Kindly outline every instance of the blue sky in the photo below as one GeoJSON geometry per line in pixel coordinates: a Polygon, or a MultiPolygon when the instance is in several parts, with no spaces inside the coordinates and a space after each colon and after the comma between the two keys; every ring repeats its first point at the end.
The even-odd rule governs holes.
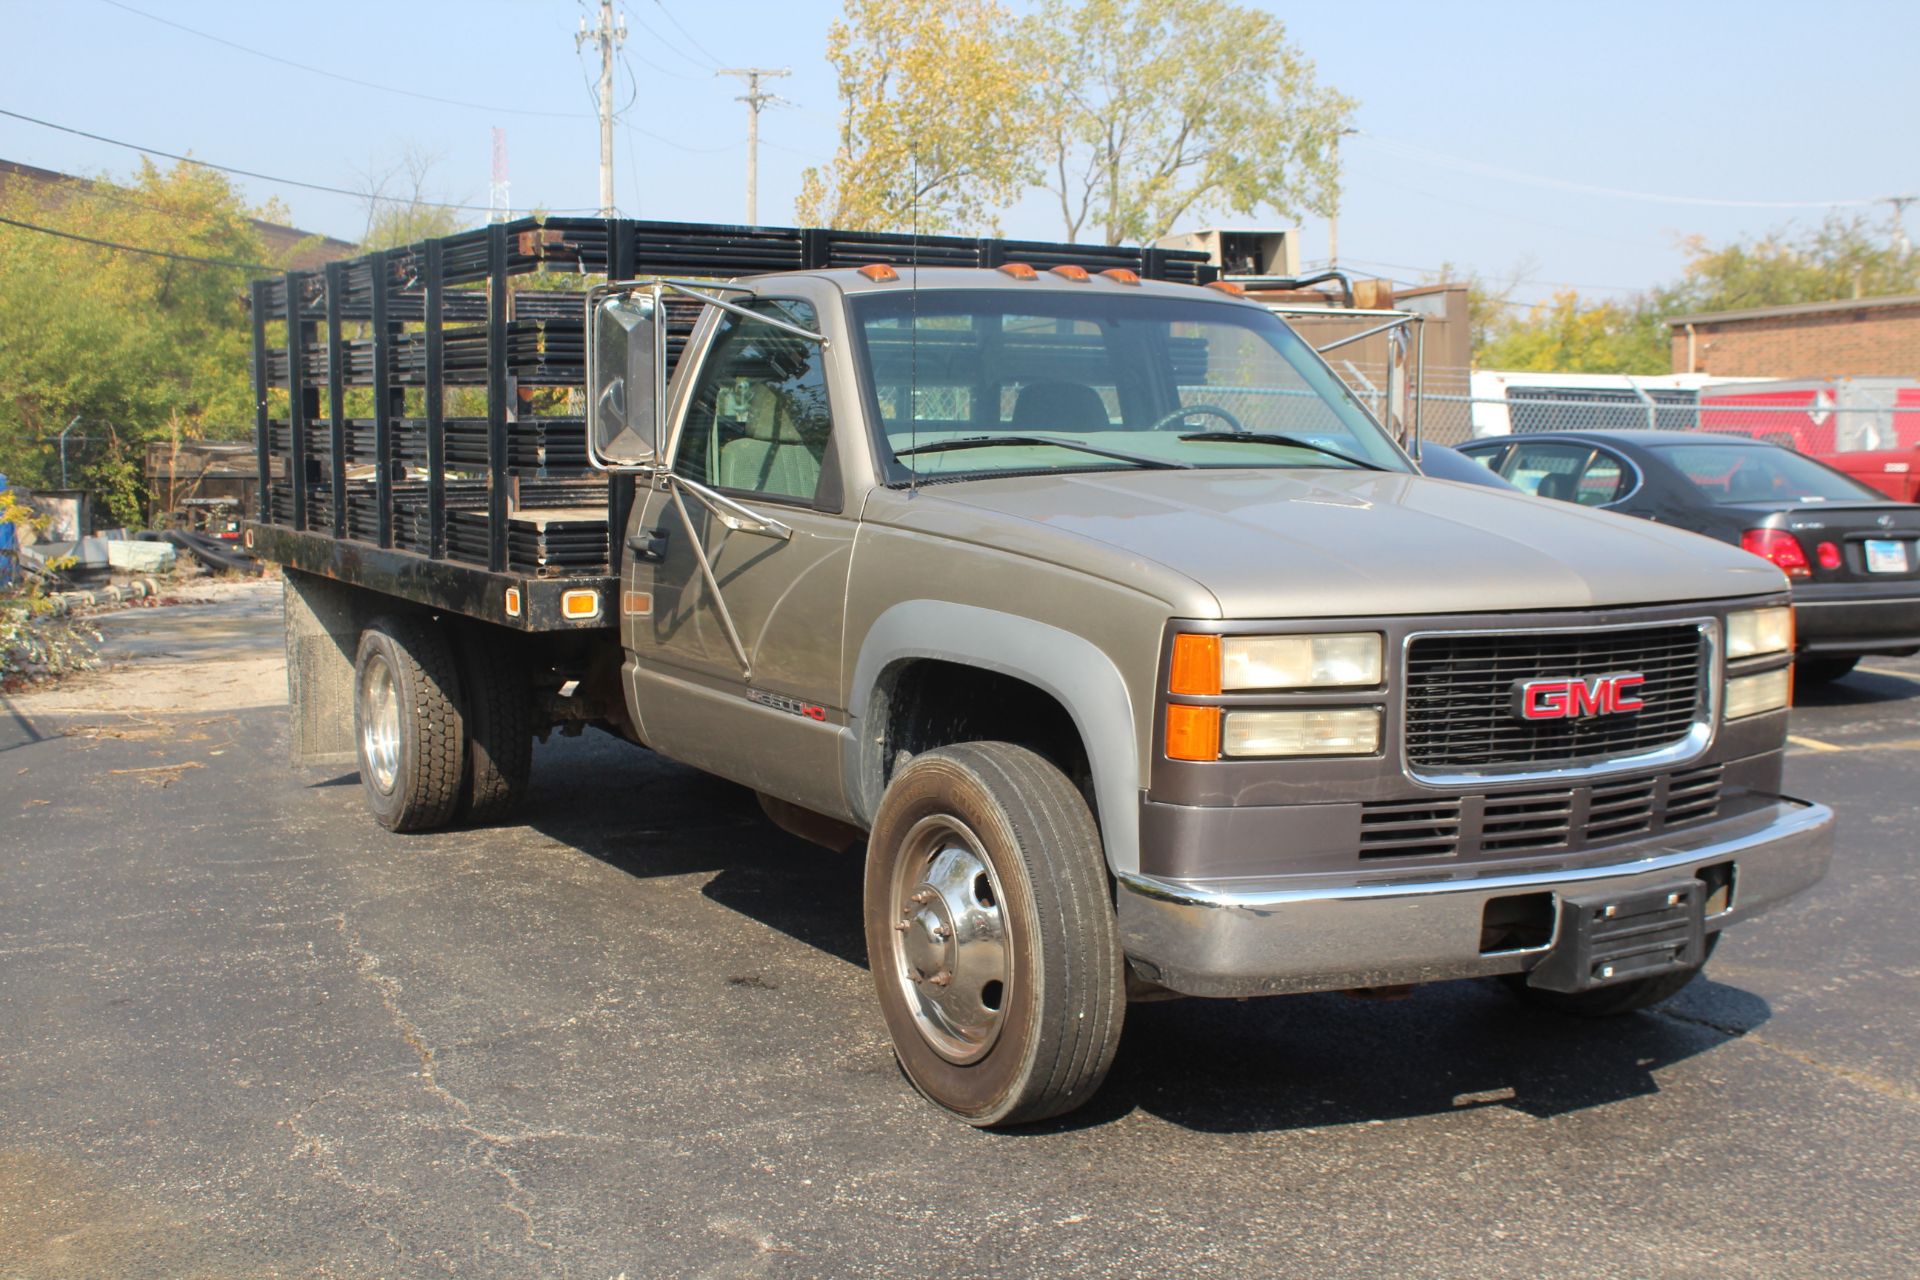
{"type": "MultiPolygon", "coordinates": [[[[1359,135],[1343,145],[1347,191],[1339,224],[1342,261],[1410,281],[1448,261],[1499,278],[1524,268],[1523,300],[1572,283],[1595,297],[1616,297],[1678,274],[1686,234],[1720,241],[1785,225],[1817,225],[1831,203],[1920,192],[1914,137],[1920,86],[1910,64],[1920,44],[1920,5],[1885,3],[1547,3],[1256,3],[1283,18],[1326,82],[1359,100],[1359,135]]],[[[506,129],[514,204],[586,209],[597,202],[597,143],[584,56],[574,46],[582,0],[339,0],[320,6],[205,0],[0,0],[9,53],[0,107],[118,139],[316,184],[353,188],[411,147],[436,156],[436,198],[486,204],[492,126],[506,129]],[[297,70],[142,17],[126,6],[338,75],[477,106],[427,101],[297,70]]],[[[716,66],[792,67],[773,88],[794,104],[762,115],[761,220],[789,222],[802,170],[833,151],[835,86],[824,56],[826,29],[840,5],[822,0],[627,0],[629,68],[617,85],[629,125],[616,136],[617,199],[630,216],[734,222],[743,216],[746,118],[738,81],[714,77],[716,66]]],[[[0,158],[74,172],[124,174],[138,161],[133,153],[0,117],[0,158]]],[[[356,199],[246,180],[251,199],[280,198],[296,225],[352,239],[365,223],[356,199]]],[[[1061,231],[1043,199],[1008,211],[1008,233],[1053,238],[1061,231]]],[[[1326,225],[1313,219],[1302,228],[1305,259],[1325,258],[1326,225]]],[[[1887,205],[1836,206],[1885,221],[1887,205]]],[[[1920,237],[1920,207],[1907,226],[1920,237]]]]}

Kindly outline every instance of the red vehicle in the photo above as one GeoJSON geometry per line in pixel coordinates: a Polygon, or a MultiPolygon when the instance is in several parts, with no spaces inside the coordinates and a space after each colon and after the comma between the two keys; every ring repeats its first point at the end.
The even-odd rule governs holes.
{"type": "Polygon", "coordinates": [[[1920,380],[1888,377],[1866,377],[1725,383],[1703,388],[1699,394],[1699,427],[1703,430],[1742,435],[1793,449],[1814,458],[1897,500],[1920,501],[1920,380]]]}

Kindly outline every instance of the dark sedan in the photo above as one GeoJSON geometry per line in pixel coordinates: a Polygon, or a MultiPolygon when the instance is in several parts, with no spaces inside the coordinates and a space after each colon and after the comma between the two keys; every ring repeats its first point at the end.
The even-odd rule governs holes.
{"type": "Polygon", "coordinates": [[[1690,432],[1634,431],[1570,431],[1481,439],[1459,446],[1461,452],[1534,495],[1637,516],[1734,543],[1779,565],[1793,584],[1800,673],[1808,681],[1831,680],[1849,672],[1862,655],[1920,653],[1920,506],[1895,501],[1827,466],[1787,449],[1738,436],[1690,432]]]}

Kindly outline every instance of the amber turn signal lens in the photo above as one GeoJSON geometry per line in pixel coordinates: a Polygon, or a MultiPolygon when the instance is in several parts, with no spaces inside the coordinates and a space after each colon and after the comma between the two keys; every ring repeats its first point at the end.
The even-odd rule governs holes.
{"type": "Polygon", "coordinates": [[[577,621],[589,620],[599,617],[601,610],[600,594],[594,590],[571,590],[561,593],[561,613],[567,619],[577,621]]]}
{"type": "Polygon", "coordinates": [[[1181,695],[1200,696],[1213,696],[1221,694],[1221,640],[1217,635],[1181,634],[1174,637],[1168,692],[1181,695]]]}
{"type": "Polygon", "coordinates": [[[1219,758],[1221,713],[1219,708],[1173,704],[1167,707],[1166,754],[1171,759],[1194,761],[1213,761],[1219,758]]]}

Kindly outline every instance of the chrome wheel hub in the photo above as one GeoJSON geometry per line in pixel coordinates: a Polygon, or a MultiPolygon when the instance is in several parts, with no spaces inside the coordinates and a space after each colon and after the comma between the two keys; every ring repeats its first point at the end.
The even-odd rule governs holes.
{"type": "Polygon", "coordinates": [[[893,957],[897,980],[917,1028],[930,1046],[950,1061],[964,1065],[985,1055],[1000,1031],[1010,978],[1009,951],[1000,885],[974,834],[956,819],[944,815],[924,819],[909,832],[895,872],[890,916],[894,938],[893,957]]]}
{"type": "Polygon", "coordinates": [[[387,661],[376,653],[370,657],[359,679],[358,698],[362,758],[369,773],[369,782],[383,795],[393,792],[399,767],[400,745],[400,716],[396,683],[387,661]]]}

